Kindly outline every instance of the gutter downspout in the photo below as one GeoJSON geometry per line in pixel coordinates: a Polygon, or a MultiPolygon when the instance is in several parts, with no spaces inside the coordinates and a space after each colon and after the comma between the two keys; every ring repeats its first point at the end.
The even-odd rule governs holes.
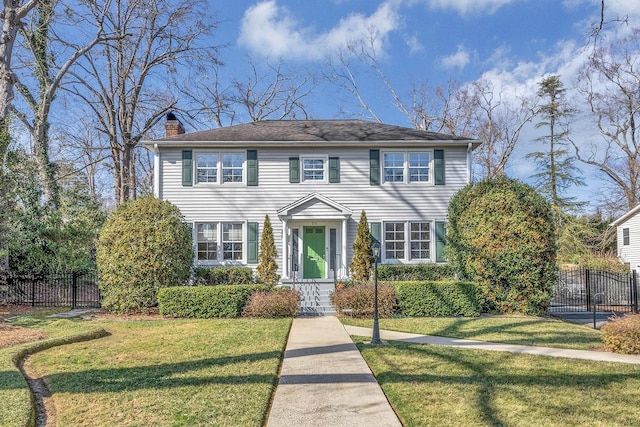
{"type": "Polygon", "coordinates": [[[155,143],[153,149],[154,156],[153,189],[153,193],[155,197],[159,199],[161,198],[160,183],[160,158],[158,145],[159,144],[155,143]]]}
{"type": "Polygon", "coordinates": [[[472,182],[473,177],[472,166],[472,151],[473,145],[470,141],[468,144],[467,153],[467,184],[471,182],[472,182]]]}

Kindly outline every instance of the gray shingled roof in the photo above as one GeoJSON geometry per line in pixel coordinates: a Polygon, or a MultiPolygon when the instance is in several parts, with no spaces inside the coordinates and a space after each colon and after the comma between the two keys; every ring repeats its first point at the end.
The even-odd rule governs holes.
{"type": "Polygon", "coordinates": [[[158,139],[147,143],[181,143],[196,142],[202,143],[209,142],[314,142],[357,142],[394,141],[431,142],[442,141],[463,143],[470,142],[475,146],[479,145],[479,141],[466,138],[398,126],[360,120],[295,120],[273,121],[269,120],[189,133],[158,139]]]}

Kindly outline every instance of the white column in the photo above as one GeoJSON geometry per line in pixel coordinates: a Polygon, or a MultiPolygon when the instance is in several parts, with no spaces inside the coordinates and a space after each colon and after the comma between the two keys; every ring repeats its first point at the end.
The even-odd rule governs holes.
{"type": "Polygon", "coordinates": [[[154,143],[154,156],[153,187],[154,196],[157,198],[160,198],[160,155],[158,145],[154,143]]]}
{"type": "Polygon", "coordinates": [[[347,257],[347,218],[342,219],[341,241],[342,245],[341,246],[341,265],[340,272],[342,277],[348,276],[347,257]]]}
{"type": "Polygon", "coordinates": [[[282,225],[282,265],[283,279],[287,279],[290,277],[289,273],[290,269],[290,265],[288,261],[288,232],[287,219],[283,218],[281,219],[282,225]]]}

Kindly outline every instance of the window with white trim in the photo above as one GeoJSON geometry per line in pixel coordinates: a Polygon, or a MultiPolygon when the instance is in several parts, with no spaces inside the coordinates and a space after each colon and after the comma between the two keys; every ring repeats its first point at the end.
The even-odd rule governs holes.
{"type": "Polygon", "coordinates": [[[240,153],[222,153],[222,183],[233,182],[243,182],[243,174],[244,154],[240,153]]]}
{"type": "Polygon", "coordinates": [[[243,259],[244,239],[244,223],[240,222],[202,222],[196,224],[196,242],[197,252],[196,257],[198,261],[237,261],[243,259]]]}
{"type": "Polygon", "coordinates": [[[394,183],[416,183],[418,182],[427,183],[431,181],[431,165],[432,157],[430,151],[400,151],[396,152],[383,152],[382,157],[383,181],[394,183]]]}
{"type": "Polygon", "coordinates": [[[400,152],[388,152],[383,154],[383,174],[385,182],[404,182],[404,153],[400,152]]]}
{"type": "Polygon", "coordinates": [[[228,183],[244,183],[245,157],[245,152],[211,152],[203,151],[195,154],[196,184],[217,183],[221,184],[228,183]]]}
{"type": "Polygon", "coordinates": [[[241,260],[243,251],[243,240],[242,223],[222,223],[222,231],[223,260],[241,260]]]}
{"type": "Polygon", "coordinates": [[[197,260],[217,260],[217,223],[198,223],[196,228],[197,232],[196,234],[197,246],[197,260]]]}
{"type": "Polygon", "coordinates": [[[430,233],[431,222],[410,222],[410,259],[430,259],[431,231],[430,233]]]}
{"type": "Polygon", "coordinates": [[[302,177],[303,181],[325,181],[326,173],[326,158],[321,158],[312,157],[308,158],[302,158],[302,177]]]}
{"type": "Polygon", "coordinates": [[[429,182],[429,167],[430,157],[428,152],[409,152],[408,155],[409,179],[410,182],[429,182]]]}
{"type": "Polygon", "coordinates": [[[629,228],[624,228],[622,229],[623,239],[623,244],[624,246],[628,246],[630,243],[630,239],[629,228]]]}
{"type": "Polygon", "coordinates": [[[405,222],[387,222],[385,225],[384,237],[385,259],[405,259],[405,222]]]}
{"type": "Polygon", "coordinates": [[[196,155],[197,175],[197,183],[213,183],[217,182],[218,168],[218,153],[199,153],[196,155]]]}

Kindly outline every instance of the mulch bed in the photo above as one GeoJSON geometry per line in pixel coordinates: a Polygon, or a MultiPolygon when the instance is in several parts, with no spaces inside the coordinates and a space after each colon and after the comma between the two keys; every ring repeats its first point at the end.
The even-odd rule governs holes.
{"type": "Polygon", "coordinates": [[[0,305],[0,349],[23,343],[41,340],[47,338],[46,334],[29,328],[14,326],[7,323],[7,319],[9,319],[16,316],[28,314],[43,309],[26,306],[6,305],[0,305]]]}

